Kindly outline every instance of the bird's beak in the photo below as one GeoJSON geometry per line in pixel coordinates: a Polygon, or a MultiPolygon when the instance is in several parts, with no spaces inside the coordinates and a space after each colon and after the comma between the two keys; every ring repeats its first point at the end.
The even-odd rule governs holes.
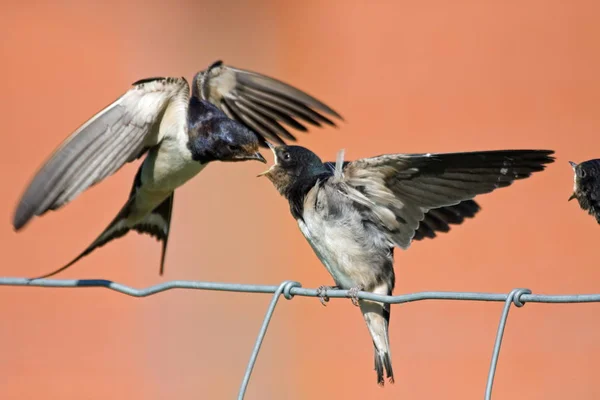
{"type": "Polygon", "coordinates": [[[257,175],[257,177],[261,177],[267,175],[273,168],[277,163],[277,157],[275,149],[277,149],[268,141],[264,141],[273,153],[274,157],[274,164],[270,168],[263,172],[257,175]]]}
{"type": "Polygon", "coordinates": [[[576,194],[574,193],[569,197],[568,201],[570,201],[576,198],[576,194]]]}
{"type": "Polygon", "coordinates": [[[270,149],[273,153],[275,156],[276,152],[275,151],[276,147],[274,145],[267,141],[265,141],[265,142],[270,149]]]}
{"type": "Polygon", "coordinates": [[[263,163],[267,163],[267,161],[264,157],[260,152],[257,152],[252,155],[245,158],[248,160],[257,160],[263,163]]]}
{"type": "Polygon", "coordinates": [[[574,170],[577,166],[577,164],[575,162],[569,161],[569,163],[572,167],[574,170]]]}
{"type": "Polygon", "coordinates": [[[257,175],[257,177],[261,177],[267,175],[269,172],[270,174],[271,168],[270,168],[261,173],[257,175]]]}

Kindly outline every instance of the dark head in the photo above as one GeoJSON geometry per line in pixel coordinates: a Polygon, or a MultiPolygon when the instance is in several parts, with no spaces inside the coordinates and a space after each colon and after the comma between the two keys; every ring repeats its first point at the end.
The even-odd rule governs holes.
{"type": "Polygon", "coordinates": [[[570,200],[576,198],[580,198],[600,184],[600,160],[596,159],[592,159],[578,164],[574,162],[569,161],[574,173],[574,184],[573,193],[569,199],[570,200]]]}
{"type": "Polygon", "coordinates": [[[569,200],[576,199],[581,209],[585,210],[596,218],[597,221],[600,225],[600,159],[593,159],[577,164],[571,161],[570,163],[574,171],[574,186],[573,193],[569,200]]]}
{"type": "Polygon", "coordinates": [[[268,143],[275,156],[274,165],[269,169],[258,176],[266,176],[274,185],[280,193],[289,199],[293,195],[303,195],[314,186],[318,179],[332,175],[331,171],[327,168],[318,156],[311,151],[301,146],[288,146],[284,145],[275,147],[268,143]]]}
{"type": "Polygon", "coordinates": [[[221,161],[229,162],[253,160],[257,160],[266,163],[265,159],[259,151],[259,141],[257,135],[244,125],[228,117],[219,109],[209,102],[193,97],[190,101],[188,123],[190,141],[188,145],[195,160],[202,162],[221,161]]]}

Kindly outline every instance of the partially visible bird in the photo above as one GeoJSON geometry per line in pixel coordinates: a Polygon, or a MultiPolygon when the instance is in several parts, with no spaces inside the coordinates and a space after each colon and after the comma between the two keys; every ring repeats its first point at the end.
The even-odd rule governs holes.
{"type": "Polygon", "coordinates": [[[586,211],[595,218],[600,225],[600,159],[593,159],[577,164],[569,160],[573,169],[574,175],[574,184],[573,193],[568,200],[577,199],[579,205],[582,210],[586,211]]]}
{"type": "Polygon", "coordinates": [[[80,193],[116,172],[125,164],[146,155],[137,173],[128,200],[114,219],[93,243],[67,265],[41,277],[48,277],[64,270],[98,247],[133,230],[154,236],[163,243],[160,270],[162,276],[170,226],[174,191],[214,161],[230,162],[252,160],[267,162],[259,152],[259,145],[265,146],[266,139],[282,143],[286,140],[295,140],[288,127],[307,132],[306,124],[317,126],[335,124],[327,115],[341,119],[340,115],[324,103],[285,83],[258,73],[234,68],[217,61],[204,71],[199,72],[194,76],[191,91],[185,78],[150,78],[137,81],[128,91],[81,126],[63,142],[36,174],[19,201],[13,220],[14,229],[18,231],[34,217],[59,208],[76,198],[80,193]]]}
{"type": "MultiPolygon", "coordinates": [[[[477,195],[510,185],[514,180],[528,178],[533,172],[542,171],[547,163],[553,162],[551,150],[506,150],[437,154],[390,154],[343,163],[343,152],[335,163],[323,163],[319,157],[308,149],[298,146],[272,146],[276,162],[270,169],[260,174],[268,177],[280,193],[288,200],[291,213],[296,220],[301,231],[334,280],[337,288],[349,290],[353,303],[359,305],[373,340],[377,383],[384,385],[384,371],[391,384],[394,380],[391,360],[388,329],[391,310],[389,304],[357,299],[358,291],[362,290],[382,295],[392,295],[395,283],[393,253],[395,247],[408,248],[428,215],[442,207],[455,207],[477,195]]],[[[320,287],[321,296],[326,296],[327,287],[320,287]]]]}

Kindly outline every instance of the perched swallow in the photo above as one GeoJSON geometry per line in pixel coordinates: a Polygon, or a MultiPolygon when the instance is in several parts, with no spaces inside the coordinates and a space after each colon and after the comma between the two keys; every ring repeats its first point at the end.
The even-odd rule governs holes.
{"type": "Polygon", "coordinates": [[[336,287],[349,290],[354,303],[359,305],[373,340],[375,351],[375,369],[379,386],[384,384],[384,368],[390,383],[394,381],[390,352],[388,329],[391,309],[388,304],[357,299],[357,292],[362,290],[382,295],[391,295],[394,288],[393,252],[396,246],[407,250],[426,217],[441,207],[455,206],[474,197],[511,184],[514,180],[527,178],[534,172],[544,170],[544,164],[553,162],[552,150],[507,150],[438,154],[390,154],[343,163],[343,152],[335,164],[322,162],[320,158],[308,149],[298,146],[272,147],[275,157],[275,165],[261,174],[268,177],[280,193],[288,200],[291,212],[303,234],[336,283],[336,287]]]}
{"type": "Polygon", "coordinates": [[[574,186],[573,193],[568,200],[577,199],[581,209],[587,212],[594,217],[600,225],[600,159],[592,159],[579,164],[569,161],[574,171],[574,186]]]}
{"type": "Polygon", "coordinates": [[[266,161],[259,151],[259,145],[265,146],[266,139],[282,143],[295,138],[284,125],[300,131],[307,131],[306,123],[315,126],[336,124],[324,114],[341,119],[340,115],[328,106],[307,94],[278,80],[256,73],[224,65],[221,61],[216,61],[207,70],[196,73],[191,90],[185,78],[150,78],[135,82],[128,91],[81,126],[63,142],[36,174],[18,204],[13,221],[14,230],[20,230],[31,218],[59,208],[76,198],[80,193],[116,172],[125,164],[146,155],[137,173],[128,200],[114,219],[96,240],[78,256],[63,267],[42,277],[48,277],[64,270],[95,249],[133,230],[153,236],[162,242],[161,275],[163,271],[175,190],[197,174],[213,161],[233,162],[251,160],[266,161]]]}

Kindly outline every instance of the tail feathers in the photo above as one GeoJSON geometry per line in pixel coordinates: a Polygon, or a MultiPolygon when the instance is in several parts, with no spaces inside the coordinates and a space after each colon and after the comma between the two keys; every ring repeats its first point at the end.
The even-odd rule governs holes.
{"type": "Polygon", "coordinates": [[[162,242],[162,249],[159,275],[163,275],[164,271],[164,264],[169,234],[173,203],[174,203],[174,192],[140,222],[131,228],[140,233],[144,233],[156,238],[160,242],[162,242]]]}
{"type": "Polygon", "coordinates": [[[169,232],[174,193],[170,193],[172,194],[138,223],[132,224],[128,220],[135,197],[131,197],[118,214],[97,239],[80,254],[66,265],[52,272],[32,279],[41,279],[50,277],[59,273],[65,270],[96,249],[115,239],[125,236],[132,229],[140,233],[148,234],[163,242],[160,269],[161,276],[164,271],[164,263],[169,232]]]}
{"type": "Polygon", "coordinates": [[[390,383],[394,384],[394,376],[392,367],[388,333],[390,314],[391,310],[389,304],[384,304],[361,300],[359,304],[373,340],[374,348],[374,368],[376,372],[378,385],[383,386],[385,382],[384,377],[384,372],[390,383]]]}
{"type": "Polygon", "coordinates": [[[384,386],[384,367],[386,372],[387,378],[389,379],[389,383],[394,384],[394,378],[393,371],[391,363],[391,357],[389,352],[379,352],[375,346],[375,370],[377,374],[377,382],[379,386],[384,386]]]}

